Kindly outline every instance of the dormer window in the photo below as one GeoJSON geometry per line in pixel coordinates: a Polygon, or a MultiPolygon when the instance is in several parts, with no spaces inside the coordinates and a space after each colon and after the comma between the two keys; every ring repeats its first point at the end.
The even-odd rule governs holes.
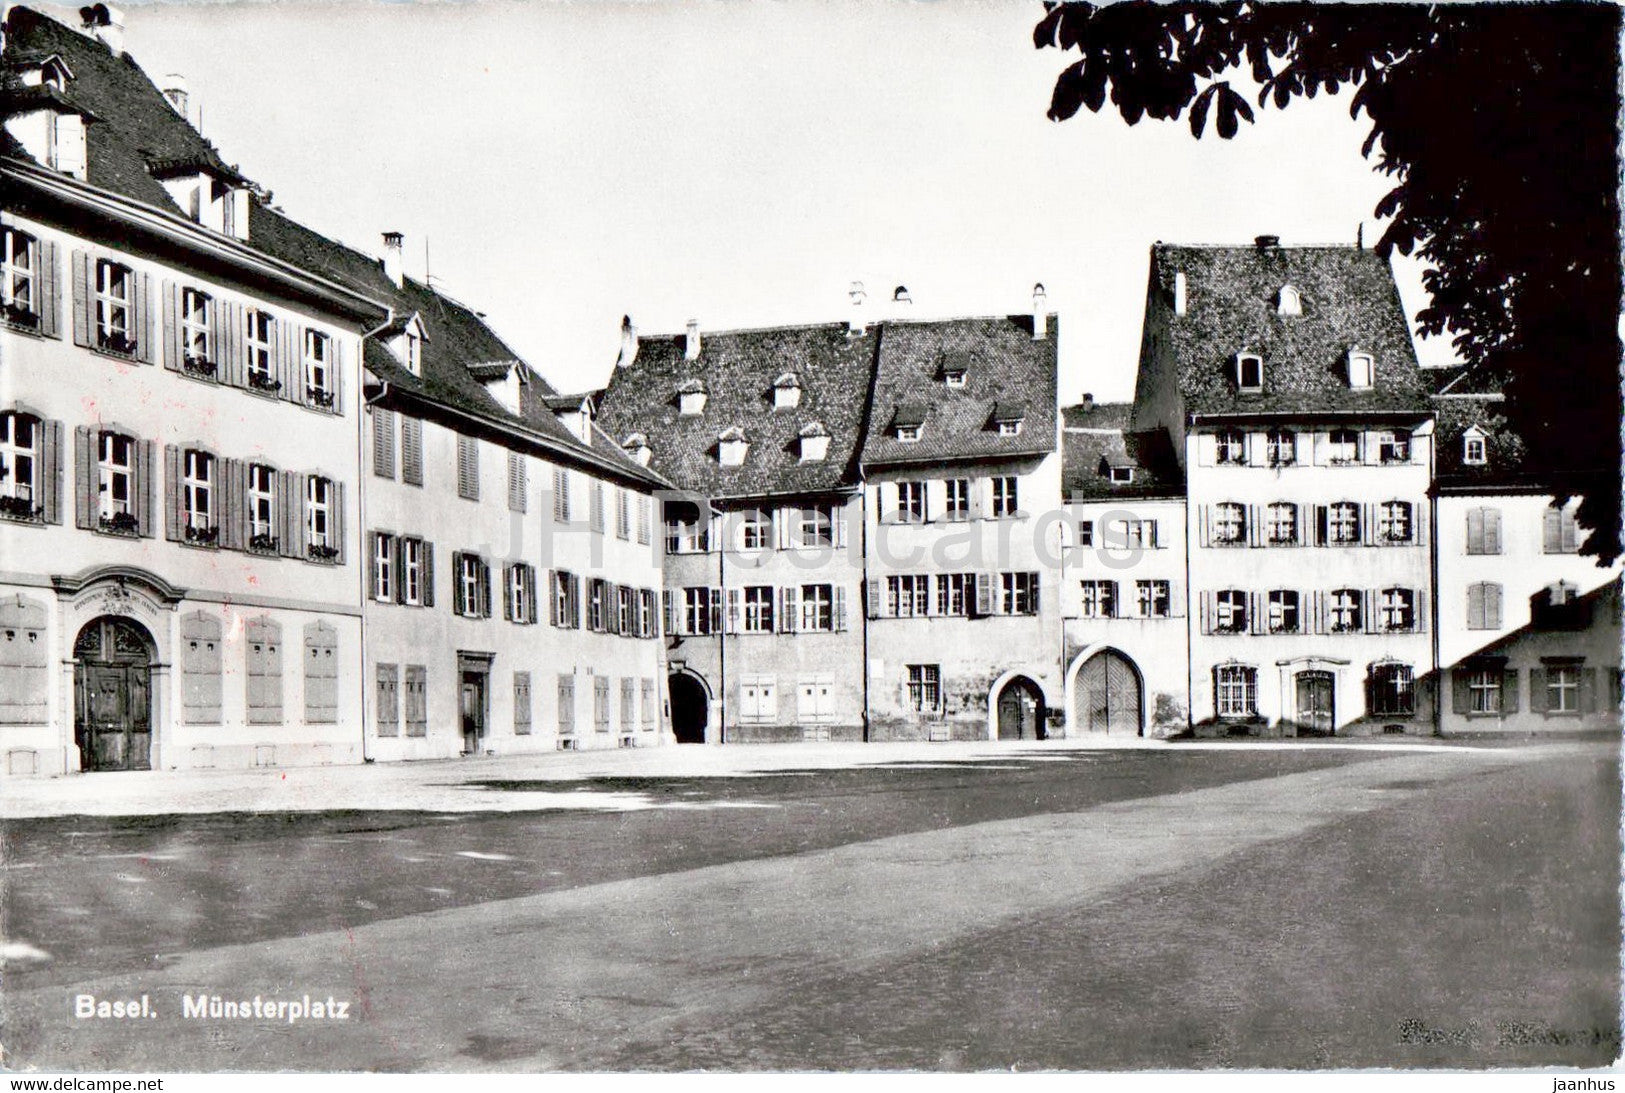
{"type": "Polygon", "coordinates": [[[1020,435],[1023,423],[1021,419],[1017,419],[1012,421],[1003,421],[998,423],[998,435],[1011,437],[1020,435]]]}
{"type": "Polygon", "coordinates": [[[891,431],[895,440],[902,443],[918,443],[922,437],[924,424],[927,416],[927,408],[920,404],[906,403],[896,407],[891,424],[891,431]]]}
{"type": "Polygon", "coordinates": [[[798,435],[799,457],[802,462],[816,462],[826,460],[830,441],[830,433],[818,422],[813,422],[801,428],[798,435]]]}
{"type": "Polygon", "coordinates": [[[896,425],[895,437],[899,442],[908,443],[917,443],[921,438],[922,427],[918,425],[900,425],[896,425]]]}
{"type": "Polygon", "coordinates": [[[801,388],[798,378],[792,373],[787,372],[779,376],[774,382],[774,409],[781,409],[795,408],[799,405],[801,394],[801,388]]]}
{"type": "Polygon", "coordinates": [[[718,450],[719,462],[724,466],[738,467],[744,463],[749,445],[744,433],[738,426],[733,426],[718,436],[718,450]]]}
{"type": "Polygon", "coordinates": [[[1111,466],[1110,471],[1110,480],[1114,485],[1123,484],[1131,484],[1134,480],[1134,468],[1129,466],[1111,466]]]}
{"type": "Polygon", "coordinates": [[[698,379],[692,379],[682,384],[678,389],[679,412],[685,416],[694,416],[703,414],[708,397],[702,381],[698,379]]]}
{"type": "Polygon", "coordinates": [[[966,387],[967,373],[964,368],[950,368],[943,371],[943,380],[946,387],[956,389],[966,387]]]}
{"type": "Polygon", "coordinates": [[[1245,391],[1260,391],[1263,386],[1263,361],[1259,355],[1251,353],[1239,353],[1235,359],[1235,378],[1238,389],[1245,391]]]}
{"type": "Polygon", "coordinates": [[[1020,435],[1025,415],[1025,407],[1014,403],[1002,402],[995,404],[992,415],[993,422],[999,435],[1011,437],[1020,435]]]}
{"type": "Polygon", "coordinates": [[[1301,315],[1302,311],[1301,297],[1298,291],[1290,285],[1284,285],[1278,290],[1276,302],[1278,314],[1282,316],[1296,316],[1301,315]]]}
{"type": "Polygon", "coordinates": [[[414,331],[409,329],[404,334],[404,364],[407,370],[415,376],[422,376],[422,337],[414,331]]]}
{"type": "Polygon", "coordinates": [[[1463,451],[1462,460],[1465,465],[1481,466],[1487,464],[1487,435],[1475,426],[1467,430],[1463,436],[1463,451]]]}
{"type": "Polygon", "coordinates": [[[652,449],[645,434],[641,433],[633,433],[624,440],[622,446],[623,450],[629,457],[642,466],[649,466],[652,456],[652,449]]]}
{"type": "Polygon", "coordinates": [[[971,360],[969,354],[963,351],[941,353],[937,375],[947,388],[958,389],[966,388],[971,360]]]}
{"type": "Polygon", "coordinates": [[[1374,365],[1372,356],[1368,353],[1352,350],[1348,354],[1347,366],[1349,387],[1357,389],[1368,388],[1372,386],[1373,381],[1374,365]]]}

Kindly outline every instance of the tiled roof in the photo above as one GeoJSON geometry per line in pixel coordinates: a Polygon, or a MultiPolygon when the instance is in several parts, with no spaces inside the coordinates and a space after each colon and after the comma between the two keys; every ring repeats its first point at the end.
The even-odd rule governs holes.
{"type": "Polygon", "coordinates": [[[1177,246],[1158,243],[1152,249],[1152,288],[1171,302],[1177,273],[1186,274],[1187,313],[1176,316],[1168,306],[1169,334],[1179,390],[1189,414],[1393,411],[1426,411],[1429,388],[1418,363],[1391,269],[1375,252],[1356,247],[1177,246]],[[1264,364],[1263,389],[1257,393],[1236,390],[1233,360],[1237,352],[1257,353],[1264,364]],[[1375,380],[1369,388],[1350,389],[1346,376],[1346,358],[1351,348],[1372,354],[1375,380]],[[1289,284],[1301,295],[1301,315],[1277,314],[1279,290],[1289,284]]]}
{"type": "Polygon", "coordinates": [[[899,442],[890,428],[870,429],[861,454],[865,465],[1029,455],[1053,452],[1056,446],[1057,335],[1053,318],[1046,338],[1033,338],[1031,315],[910,322],[887,322],[870,333],[880,341],[871,421],[881,426],[923,413],[919,441],[899,442]],[[1026,419],[1018,436],[1001,436],[994,423],[995,407],[1001,403],[1024,403],[1026,419]],[[963,387],[949,387],[941,377],[944,370],[959,367],[966,371],[963,387]]]}
{"type": "Polygon", "coordinates": [[[1062,472],[1063,497],[1068,501],[1113,498],[1182,497],[1185,491],[1184,479],[1165,431],[1131,432],[1110,428],[1067,429],[1062,436],[1063,467],[1062,472]],[[1113,483],[1109,471],[1114,467],[1133,468],[1133,481],[1128,483],[1113,483]]]}
{"type": "Polygon", "coordinates": [[[1527,448],[1522,438],[1505,417],[1503,404],[1493,397],[1494,389],[1474,397],[1443,397],[1434,400],[1435,426],[1435,475],[1439,488],[1446,491],[1479,488],[1528,489],[1537,486],[1536,478],[1525,467],[1527,448]],[[1479,465],[1464,463],[1464,435],[1474,427],[1486,435],[1486,463],[1479,465]]]}
{"type": "Polygon", "coordinates": [[[845,324],[705,333],[697,360],[685,360],[683,335],[642,338],[634,363],[616,370],[600,399],[599,422],[610,436],[624,438],[637,431],[649,437],[653,467],[681,487],[719,498],[830,492],[856,483],[855,459],[872,377],[876,334],[850,339],[845,324]],[[745,429],[751,445],[742,466],[722,466],[717,457],[718,436],[733,426],[745,429]],[[822,423],[833,436],[825,460],[800,461],[800,431],[814,421],[822,423]],[[774,380],[788,370],[796,373],[802,392],[796,408],[774,408],[774,380]],[[698,380],[709,393],[702,414],[680,415],[676,393],[698,380]]]}
{"type": "Polygon", "coordinates": [[[1132,403],[1100,403],[1091,401],[1062,408],[1063,426],[1067,428],[1080,427],[1123,430],[1129,428],[1132,411],[1132,403]]]}

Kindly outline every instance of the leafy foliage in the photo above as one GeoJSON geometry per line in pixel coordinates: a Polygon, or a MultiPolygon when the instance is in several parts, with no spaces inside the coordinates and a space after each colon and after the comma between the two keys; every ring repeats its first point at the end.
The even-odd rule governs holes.
{"type": "Polygon", "coordinates": [[[1417,317],[1421,335],[1450,337],[1462,360],[1505,383],[1507,414],[1528,445],[1528,468],[1559,497],[1584,494],[1579,520],[1592,532],[1584,549],[1608,562],[1620,554],[1620,299],[1618,113],[1620,8],[1603,3],[1455,4],[1156,3],[1130,0],[1120,3],[1048,2],[1034,44],[1082,54],[1057,77],[1048,116],[1059,121],[1110,103],[1127,122],[1187,118],[1194,136],[1204,135],[1210,118],[1220,138],[1230,139],[1255,112],[1229,80],[1250,77],[1261,109],[1355,86],[1350,112],[1373,125],[1361,151],[1397,183],[1374,210],[1389,223],[1377,245],[1380,253],[1418,254],[1431,268],[1423,277],[1432,302],[1417,317]]]}

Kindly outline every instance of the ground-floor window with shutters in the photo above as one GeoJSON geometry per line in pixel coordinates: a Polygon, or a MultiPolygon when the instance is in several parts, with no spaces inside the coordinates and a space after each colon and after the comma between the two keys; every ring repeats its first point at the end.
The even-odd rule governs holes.
{"type": "Polygon", "coordinates": [[[513,726],[515,735],[527,735],[531,733],[532,719],[531,676],[530,671],[515,671],[513,675],[513,726]]]}
{"type": "Polygon", "coordinates": [[[398,735],[400,723],[399,688],[398,667],[394,664],[378,663],[376,667],[376,699],[375,704],[377,736],[382,737],[394,737],[398,735]]]}
{"type": "Polygon", "coordinates": [[[251,724],[279,724],[283,722],[282,651],[281,625],[268,618],[262,617],[248,621],[245,631],[245,647],[247,694],[247,721],[251,724]]]}
{"type": "Polygon", "coordinates": [[[1548,714],[1579,714],[1589,703],[1585,703],[1583,669],[1580,662],[1560,663],[1547,662],[1544,671],[1544,681],[1542,689],[1545,701],[1544,712],[1548,714]]]}
{"type": "Polygon", "coordinates": [[[1415,696],[1413,671],[1410,665],[1395,663],[1379,663],[1371,666],[1368,681],[1368,706],[1370,714],[1381,717],[1409,717],[1415,713],[1415,696]]]}
{"type": "Polygon", "coordinates": [[[1481,716],[1497,716],[1518,711],[1518,672],[1494,661],[1458,667],[1452,671],[1454,692],[1453,709],[1454,713],[1481,716]]]}
{"type": "Polygon", "coordinates": [[[557,727],[560,735],[569,735],[575,732],[575,690],[573,674],[559,674],[557,678],[557,727]]]}
{"type": "Polygon", "coordinates": [[[609,733],[611,716],[610,706],[611,700],[609,677],[597,676],[594,680],[594,727],[596,732],[609,733]]]}
{"type": "Polygon", "coordinates": [[[801,723],[818,724],[833,722],[835,718],[834,697],[834,679],[832,675],[818,675],[799,679],[797,687],[797,721],[801,723]]]}
{"type": "Polygon", "coordinates": [[[333,724],[338,722],[338,636],[335,627],[322,620],[316,620],[304,627],[305,703],[305,722],[313,724],[333,724]]]}
{"type": "Polygon", "coordinates": [[[182,715],[184,723],[216,725],[222,722],[222,690],[223,656],[222,626],[220,620],[201,611],[182,617],[182,715]]]}
{"type": "Polygon", "coordinates": [[[1467,628],[1471,630],[1499,630],[1502,625],[1502,585],[1490,582],[1480,582],[1469,585],[1467,589],[1467,628]]]}
{"type": "Polygon", "coordinates": [[[834,596],[832,586],[827,584],[801,585],[799,601],[800,611],[799,629],[803,631],[831,631],[835,629],[834,596]]]}
{"type": "Polygon", "coordinates": [[[622,733],[630,733],[635,731],[637,726],[636,713],[636,688],[637,682],[634,678],[623,677],[620,682],[620,724],[622,733]]]}
{"type": "Polygon", "coordinates": [[[1214,669],[1215,682],[1216,711],[1220,717],[1249,717],[1255,715],[1257,710],[1257,669],[1246,665],[1221,665],[1214,669]]]}
{"type": "Polygon", "coordinates": [[[22,412],[0,413],[0,517],[21,521],[60,523],[60,489],[61,423],[54,421],[46,421],[22,412]]]}
{"type": "Polygon", "coordinates": [[[406,736],[411,737],[426,738],[428,725],[427,708],[427,670],[425,665],[407,665],[404,671],[403,692],[406,736]]]}
{"type": "Polygon", "coordinates": [[[46,608],[44,603],[17,594],[0,600],[0,724],[44,724],[48,718],[48,690],[51,667],[46,638],[46,608]]]}
{"type": "Polygon", "coordinates": [[[740,702],[739,717],[742,723],[774,723],[778,716],[778,700],[776,680],[771,675],[743,675],[740,680],[740,702]]]}
{"type": "Polygon", "coordinates": [[[641,682],[640,722],[642,731],[648,732],[654,730],[656,721],[657,697],[655,681],[645,677],[641,682]]]}

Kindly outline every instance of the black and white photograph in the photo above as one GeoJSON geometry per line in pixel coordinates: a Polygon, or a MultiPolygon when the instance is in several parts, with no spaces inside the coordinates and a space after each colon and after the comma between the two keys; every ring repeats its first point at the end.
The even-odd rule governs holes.
{"type": "Polygon", "coordinates": [[[1531,1090],[1611,1089],[1621,1054],[1621,22],[1617,4],[938,0],[97,0],[82,7],[4,0],[0,28],[0,1065],[10,1078],[108,1074],[140,1092],[189,1075],[1144,1074],[1524,1075],[1531,1090]]]}

